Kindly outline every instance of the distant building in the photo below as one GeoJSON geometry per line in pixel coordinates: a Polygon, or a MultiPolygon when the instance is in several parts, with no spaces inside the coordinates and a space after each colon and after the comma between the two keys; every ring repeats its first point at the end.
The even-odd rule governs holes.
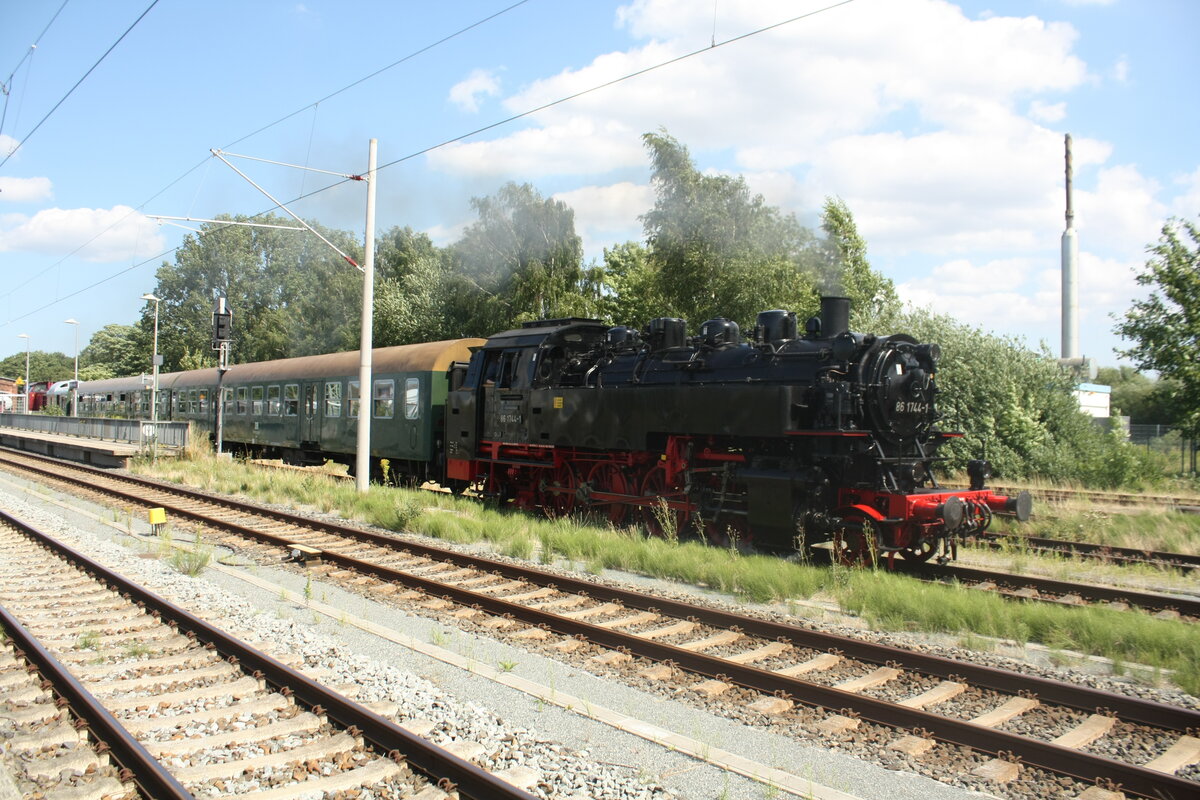
{"type": "Polygon", "coordinates": [[[1074,393],[1080,405],[1081,410],[1091,416],[1098,419],[1106,419],[1110,417],[1110,402],[1112,390],[1110,386],[1088,383],[1080,383],[1076,388],[1074,393]]]}

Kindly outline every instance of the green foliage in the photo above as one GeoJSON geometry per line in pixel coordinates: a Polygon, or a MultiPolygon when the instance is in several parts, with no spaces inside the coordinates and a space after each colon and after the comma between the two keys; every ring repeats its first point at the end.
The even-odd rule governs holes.
{"type": "Polygon", "coordinates": [[[543,197],[529,184],[509,183],[505,184],[495,195],[471,200],[479,219],[467,228],[461,240],[454,245],[446,298],[448,318],[457,322],[463,335],[488,335],[531,319],[594,315],[600,292],[593,273],[582,267],[582,241],[575,231],[573,211],[563,202],[543,197]]]}
{"type": "Polygon", "coordinates": [[[1112,387],[1111,404],[1114,414],[1129,415],[1132,424],[1172,424],[1181,412],[1178,401],[1182,394],[1182,388],[1175,380],[1155,380],[1131,367],[1123,366],[1118,368],[1105,367],[1098,370],[1097,382],[1112,387]]]}
{"type": "Polygon", "coordinates": [[[377,347],[453,338],[459,335],[449,316],[447,297],[449,286],[448,260],[444,252],[437,248],[426,234],[416,232],[409,228],[393,227],[378,239],[376,247],[376,264],[375,311],[373,337],[377,347]]]}
{"type": "MultiPolygon", "coordinates": [[[[73,358],[59,353],[50,353],[38,350],[29,351],[29,379],[31,383],[60,381],[73,377],[74,362],[73,358]]],[[[19,352],[0,361],[0,375],[24,380],[26,373],[26,353],[23,349],[19,352]]]]}
{"type": "Polygon", "coordinates": [[[1136,344],[1122,354],[1133,359],[1140,368],[1157,370],[1164,378],[1172,379],[1179,389],[1171,394],[1178,408],[1176,421],[1189,436],[1200,436],[1200,230],[1192,221],[1173,219],[1164,224],[1159,242],[1146,248],[1151,257],[1137,278],[1140,285],[1155,287],[1146,300],[1135,300],[1114,331],[1136,344]]]}
{"type": "Polygon", "coordinates": [[[851,324],[854,329],[867,319],[890,327],[887,323],[900,308],[893,281],[872,269],[866,255],[866,243],[859,234],[851,212],[842,199],[827,198],[822,212],[822,226],[827,236],[827,247],[834,259],[826,276],[825,291],[851,298],[851,324]]]}
{"type": "Polygon", "coordinates": [[[816,308],[817,293],[813,283],[825,259],[819,240],[792,215],[766,204],[761,195],[752,195],[744,178],[700,173],[685,146],[665,133],[647,133],[642,138],[651,156],[656,205],[642,218],[647,242],[647,266],[651,272],[651,295],[659,299],[653,316],[679,316],[696,326],[709,318],[726,317],[745,327],[752,325],[758,311],[774,308],[805,310],[816,308]]]}
{"type": "MultiPolygon", "coordinates": [[[[200,235],[186,237],[172,264],[165,263],[159,268],[154,294],[160,297],[159,345],[167,372],[210,359],[211,315],[215,297],[224,294],[234,314],[232,337],[235,362],[249,362],[351,349],[357,346],[362,274],[309,233],[206,223],[200,235]]],[[[352,257],[361,258],[361,246],[349,232],[314,227],[352,257]]],[[[139,325],[144,335],[153,334],[154,304],[147,302],[139,325]]],[[[285,217],[268,216],[253,219],[262,224],[291,224],[285,217]]],[[[249,221],[247,217],[234,217],[232,221],[249,221]]]]}
{"type": "Polygon", "coordinates": [[[993,336],[944,316],[936,316],[924,311],[911,311],[897,317],[897,329],[906,331],[922,341],[937,342],[943,351],[938,373],[938,405],[943,429],[963,432],[965,436],[948,444],[941,453],[950,459],[947,466],[953,470],[963,469],[968,459],[985,457],[992,463],[995,474],[1008,478],[1048,477],[1059,480],[1078,481],[1101,487],[1137,485],[1155,480],[1159,472],[1147,455],[1115,435],[1102,431],[1081,410],[1073,393],[1074,379],[1058,367],[1048,352],[1032,352],[1018,340],[993,336]]]}
{"type": "Polygon", "coordinates": [[[128,376],[151,371],[152,336],[142,336],[140,329],[134,326],[110,323],[94,333],[89,342],[81,351],[79,360],[81,379],[92,380],[105,377],[128,376]],[[103,371],[110,374],[95,376],[96,371],[103,371]]]}

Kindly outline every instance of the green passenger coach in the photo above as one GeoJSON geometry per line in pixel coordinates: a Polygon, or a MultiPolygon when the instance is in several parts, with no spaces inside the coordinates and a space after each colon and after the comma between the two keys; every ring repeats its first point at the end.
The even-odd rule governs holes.
{"type": "MultiPolygon", "coordinates": [[[[202,430],[215,432],[218,407],[223,409],[223,440],[226,445],[259,457],[280,458],[292,464],[319,464],[331,459],[354,468],[358,419],[366,412],[371,418],[372,478],[403,477],[409,481],[438,480],[444,477],[444,417],[450,367],[469,360],[472,348],[485,344],[481,338],[445,341],[374,349],[371,388],[364,393],[359,384],[359,351],[353,351],[236,365],[220,376],[215,368],[159,375],[159,420],[191,420],[202,430]]],[[[148,417],[151,388],[145,376],[80,383],[80,413],[92,416],[148,417]]]]}

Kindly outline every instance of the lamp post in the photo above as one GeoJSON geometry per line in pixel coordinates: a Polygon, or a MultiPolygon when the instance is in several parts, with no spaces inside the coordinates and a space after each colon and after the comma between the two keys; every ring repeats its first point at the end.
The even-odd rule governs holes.
{"type": "Polygon", "coordinates": [[[26,359],[25,382],[24,388],[25,394],[25,404],[24,413],[29,413],[29,390],[30,368],[30,337],[27,333],[18,334],[18,338],[22,338],[26,340],[26,359]]]}
{"type": "Polygon", "coordinates": [[[161,299],[150,293],[142,294],[141,299],[155,302],[154,322],[153,355],[153,378],[151,402],[151,419],[153,432],[152,447],[152,459],[156,460],[157,448],[157,413],[159,374],[158,335],[159,305],[161,299]]]}
{"type": "Polygon", "coordinates": [[[66,324],[70,324],[75,326],[74,377],[75,385],[71,390],[71,398],[72,416],[77,418],[77,407],[78,399],[77,395],[78,371],[78,361],[79,349],[78,345],[79,329],[79,322],[71,317],[63,322],[66,324]]]}

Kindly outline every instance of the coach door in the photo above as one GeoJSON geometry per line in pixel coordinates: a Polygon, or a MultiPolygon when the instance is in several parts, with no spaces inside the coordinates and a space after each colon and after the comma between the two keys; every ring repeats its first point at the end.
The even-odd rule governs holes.
{"type": "Polygon", "coordinates": [[[301,435],[302,442],[320,442],[320,420],[318,410],[318,393],[320,386],[315,382],[310,382],[303,385],[303,393],[301,435]]]}

